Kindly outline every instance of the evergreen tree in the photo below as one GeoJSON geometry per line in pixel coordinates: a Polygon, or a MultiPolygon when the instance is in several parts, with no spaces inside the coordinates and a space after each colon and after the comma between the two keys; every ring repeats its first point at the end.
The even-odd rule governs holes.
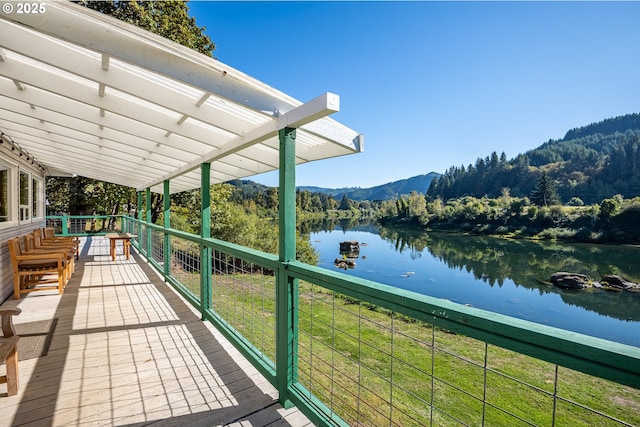
{"type": "Polygon", "coordinates": [[[431,199],[435,199],[437,197],[438,193],[438,181],[439,181],[437,177],[434,177],[430,183],[428,190],[427,188],[426,196],[427,202],[431,199]]]}
{"type": "Polygon", "coordinates": [[[557,191],[556,184],[548,176],[546,172],[543,172],[530,196],[530,201],[539,206],[546,206],[555,205],[560,203],[560,198],[557,191]]]}
{"type": "Polygon", "coordinates": [[[279,194],[278,187],[270,187],[267,189],[266,196],[266,208],[269,209],[277,209],[279,205],[279,194]]]}
{"type": "Polygon", "coordinates": [[[488,162],[491,169],[495,169],[498,167],[499,163],[499,158],[496,152],[494,150],[491,154],[490,161],[488,162]]]}
{"type": "Polygon", "coordinates": [[[346,194],[343,194],[342,200],[341,200],[339,208],[341,210],[348,210],[354,207],[354,202],[347,197],[346,194]]]}

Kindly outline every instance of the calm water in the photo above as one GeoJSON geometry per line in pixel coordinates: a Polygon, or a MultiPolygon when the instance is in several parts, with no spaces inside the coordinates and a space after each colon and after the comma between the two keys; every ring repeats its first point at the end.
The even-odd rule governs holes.
{"type": "Polygon", "coordinates": [[[348,240],[358,241],[361,245],[355,268],[346,270],[345,273],[428,295],[539,323],[640,347],[640,293],[597,290],[569,291],[542,283],[555,271],[569,271],[587,274],[595,280],[606,274],[619,274],[634,282],[640,282],[640,247],[541,243],[435,233],[411,233],[394,231],[369,225],[344,228],[338,225],[328,230],[311,232],[311,243],[319,253],[321,266],[334,270],[334,259],[341,257],[338,243],[348,240]]]}

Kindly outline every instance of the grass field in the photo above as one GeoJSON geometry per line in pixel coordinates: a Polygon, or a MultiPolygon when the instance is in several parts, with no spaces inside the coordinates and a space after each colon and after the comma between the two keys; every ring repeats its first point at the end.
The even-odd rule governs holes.
{"type": "MultiPolygon", "coordinates": [[[[448,426],[460,425],[515,426],[522,425],[551,426],[640,426],[640,390],[580,373],[400,316],[389,311],[342,296],[302,281],[299,285],[298,327],[296,351],[298,381],[352,426],[448,426]]],[[[232,269],[213,277],[213,306],[215,311],[271,360],[275,360],[275,278],[270,274],[239,273],[232,269]]],[[[196,275],[184,275],[180,277],[186,288],[197,294],[199,287],[196,275]]]]}

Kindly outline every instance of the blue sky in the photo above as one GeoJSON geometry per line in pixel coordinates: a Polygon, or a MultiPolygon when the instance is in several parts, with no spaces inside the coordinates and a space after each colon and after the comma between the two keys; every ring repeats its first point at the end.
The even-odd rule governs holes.
{"type": "MultiPolygon", "coordinates": [[[[369,187],[433,171],[441,173],[451,166],[467,165],[494,152],[505,152],[509,159],[552,139],[562,138],[568,129],[624,114],[640,112],[640,2],[223,2],[193,1],[189,3],[191,14],[217,45],[214,55],[222,62],[256,78],[304,102],[330,91],[341,96],[341,111],[331,116],[365,136],[365,153],[300,165],[296,172],[296,184],[329,187],[369,187]]],[[[277,185],[277,174],[267,174],[251,178],[266,185],[277,185]]]]}

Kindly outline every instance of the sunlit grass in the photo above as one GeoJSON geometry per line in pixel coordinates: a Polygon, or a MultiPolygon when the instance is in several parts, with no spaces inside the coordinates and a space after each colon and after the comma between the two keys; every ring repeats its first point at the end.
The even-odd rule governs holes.
{"type": "MultiPolygon", "coordinates": [[[[555,416],[555,425],[586,426],[624,425],[613,420],[621,420],[631,425],[640,425],[640,391],[625,386],[560,367],[556,376],[556,365],[408,319],[391,312],[341,296],[317,286],[301,282],[299,288],[297,361],[298,366],[297,380],[351,425],[432,425],[443,426],[463,424],[501,426],[528,425],[552,425],[555,416]]],[[[224,274],[214,276],[213,305],[215,310],[240,333],[273,360],[275,356],[275,277],[264,274],[224,274]]],[[[194,281],[183,285],[198,292],[199,282],[194,281]]]]}

